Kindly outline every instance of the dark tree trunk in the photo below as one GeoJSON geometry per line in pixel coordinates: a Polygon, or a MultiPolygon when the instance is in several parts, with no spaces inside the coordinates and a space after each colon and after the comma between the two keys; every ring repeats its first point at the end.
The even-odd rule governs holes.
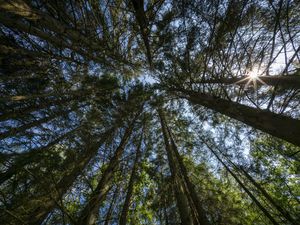
{"type": "Polygon", "coordinates": [[[209,144],[207,144],[205,140],[201,138],[204,143],[208,148],[215,156],[218,160],[224,167],[232,176],[241,187],[248,195],[257,206],[270,221],[275,225],[279,225],[279,224],[273,217],[269,212],[259,201],[251,192],[243,183],[238,177],[223,161],[218,155],[212,148],[209,144]]]}
{"type": "MultiPolygon", "coordinates": [[[[57,204],[63,196],[72,185],[75,181],[77,177],[81,174],[84,169],[97,152],[100,146],[104,143],[108,136],[112,134],[114,129],[110,129],[104,133],[99,141],[87,147],[79,158],[73,163],[71,171],[63,176],[59,183],[55,185],[54,190],[50,190],[49,195],[42,198],[42,204],[30,213],[28,214],[28,218],[26,218],[27,224],[34,225],[42,223],[47,216],[57,205],[57,204]]],[[[30,201],[36,202],[39,198],[37,199],[31,199],[30,201]]]]}
{"type": "Polygon", "coordinates": [[[136,155],[133,166],[132,171],[127,189],[127,192],[122,210],[119,222],[119,225],[126,225],[127,221],[127,217],[130,205],[130,201],[133,193],[133,186],[136,179],[137,174],[136,174],[138,169],[140,157],[141,157],[141,148],[142,140],[142,136],[141,134],[141,139],[138,146],[136,151],[136,155]]]}
{"type": "Polygon", "coordinates": [[[21,170],[27,165],[33,162],[36,162],[39,158],[43,156],[43,153],[69,136],[79,129],[82,126],[80,126],[62,135],[46,145],[37,149],[29,150],[31,151],[15,155],[14,164],[5,172],[4,173],[0,173],[0,185],[4,182],[9,179],[14,175],[18,173],[21,170]]]}
{"type": "Polygon", "coordinates": [[[295,119],[268,111],[254,108],[234,102],[211,96],[207,94],[200,93],[189,91],[183,90],[182,92],[187,95],[183,97],[187,99],[192,103],[202,105],[230,117],[240,121],[252,127],[260,130],[287,141],[295,145],[300,146],[300,120],[295,119]]]}
{"type": "Polygon", "coordinates": [[[121,141],[109,163],[108,166],[103,173],[99,182],[96,188],[93,192],[91,196],[88,200],[86,205],[81,212],[78,220],[76,224],[79,225],[92,225],[96,223],[98,216],[99,212],[99,208],[106,195],[106,194],[109,189],[111,181],[113,178],[114,173],[118,165],[119,160],[121,157],[132,133],[135,121],[137,117],[135,117],[131,123],[125,131],[121,141]]]}
{"type": "Polygon", "coordinates": [[[148,23],[146,15],[144,8],[144,0],[131,0],[135,12],[135,16],[139,26],[141,34],[146,50],[146,54],[149,65],[152,66],[152,59],[150,47],[149,38],[149,30],[148,23]]]}
{"type": "Polygon", "coordinates": [[[178,209],[181,221],[181,224],[186,225],[193,225],[191,210],[188,203],[188,199],[186,195],[185,194],[184,188],[184,184],[181,177],[180,171],[178,170],[178,166],[176,165],[174,157],[172,153],[172,149],[169,136],[164,117],[162,110],[158,110],[158,113],[160,118],[162,131],[166,149],[171,175],[173,182],[173,186],[178,209]]]}
{"type": "Polygon", "coordinates": [[[194,185],[189,179],[187,170],[183,162],[182,158],[179,153],[171,132],[169,128],[167,126],[169,133],[170,137],[173,151],[180,168],[182,174],[187,186],[188,192],[190,195],[192,201],[197,211],[197,216],[198,222],[202,225],[209,225],[209,223],[208,219],[206,215],[207,215],[203,207],[196,191],[194,187],[194,185]]]}
{"type": "MultiPolygon", "coordinates": [[[[254,80],[254,82],[256,82],[258,86],[263,85],[275,86],[279,86],[285,88],[296,89],[300,89],[300,76],[298,75],[287,75],[285,76],[279,75],[277,76],[259,76],[258,79],[254,80]]],[[[226,78],[202,80],[200,83],[207,84],[219,84],[232,85],[230,84],[239,85],[246,85],[249,81],[249,85],[253,85],[253,81],[252,83],[250,76],[244,76],[242,77],[226,78]]]]}

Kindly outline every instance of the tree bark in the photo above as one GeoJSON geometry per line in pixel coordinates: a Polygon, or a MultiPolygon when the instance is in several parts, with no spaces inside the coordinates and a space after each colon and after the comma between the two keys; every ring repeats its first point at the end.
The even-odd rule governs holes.
{"type": "Polygon", "coordinates": [[[284,76],[280,75],[275,75],[277,76],[260,76],[254,80],[252,79],[251,81],[251,77],[247,76],[238,77],[230,78],[210,79],[203,80],[199,83],[204,84],[219,84],[232,85],[230,84],[239,85],[246,85],[249,81],[249,85],[253,85],[253,82],[257,82],[257,86],[265,85],[274,86],[279,86],[284,88],[295,89],[300,89],[300,76],[298,75],[288,75],[284,76]]]}
{"type": "Polygon", "coordinates": [[[83,153],[73,164],[72,169],[69,173],[65,174],[55,187],[51,189],[48,196],[43,196],[42,198],[38,197],[37,199],[31,199],[32,202],[36,204],[36,201],[41,200],[40,206],[31,211],[24,220],[27,224],[32,225],[41,224],[47,216],[56,206],[59,201],[75,181],[77,177],[81,174],[84,169],[97,152],[99,148],[105,141],[110,134],[113,133],[114,129],[110,129],[104,133],[99,141],[89,146],[85,149],[83,153]]]}
{"type": "Polygon", "coordinates": [[[93,192],[91,196],[88,200],[86,205],[81,212],[78,220],[76,224],[79,225],[94,225],[97,221],[100,206],[105,197],[108,190],[115,171],[118,165],[119,160],[121,157],[132,133],[135,121],[137,119],[137,115],[130,124],[125,131],[121,141],[109,163],[108,166],[103,173],[99,182],[96,188],[93,192]]]}
{"type": "Polygon", "coordinates": [[[38,160],[42,155],[43,157],[43,153],[70,135],[77,131],[81,126],[78,127],[62,135],[49,143],[45,146],[35,149],[29,151],[29,152],[22,153],[15,155],[16,159],[14,159],[14,164],[11,166],[9,168],[6,172],[2,173],[0,173],[0,185],[4,182],[9,179],[14,175],[18,173],[21,170],[27,165],[38,160]]]}
{"type": "Polygon", "coordinates": [[[232,176],[241,187],[248,195],[252,200],[258,207],[269,220],[275,225],[279,225],[279,224],[273,217],[269,212],[259,201],[251,192],[243,183],[238,177],[223,161],[207,142],[202,138],[201,139],[202,141],[215,156],[217,159],[232,176]]]}
{"type": "Polygon", "coordinates": [[[181,90],[186,95],[182,97],[190,101],[191,103],[196,104],[202,105],[230,117],[240,121],[252,127],[260,130],[287,141],[297,146],[300,146],[300,120],[295,119],[282,115],[277,114],[272,112],[251,107],[234,102],[222,99],[218,97],[214,97],[207,94],[202,93],[198,93],[193,91],[181,90]]]}
{"type": "Polygon", "coordinates": [[[184,191],[184,185],[180,176],[182,176],[181,175],[175,162],[174,155],[173,157],[171,145],[169,139],[170,139],[166,125],[163,113],[161,109],[159,109],[158,112],[160,118],[162,131],[166,149],[169,166],[171,172],[171,176],[174,183],[173,184],[173,188],[175,193],[175,197],[177,204],[182,225],[193,225],[191,210],[188,203],[188,199],[184,191]]]}
{"type": "Polygon", "coordinates": [[[141,156],[141,149],[142,139],[142,135],[136,151],[136,155],[133,166],[132,171],[127,189],[127,192],[122,210],[119,222],[119,225],[126,225],[127,221],[127,217],[130,205],[130,201],[133,193],[133,187],[135,180],[136,182],[137,170],[139,165],[139,161],[141,156]]]}
{"type": "Polygon", "coordinates": [[[182,174],[187,186],[188,192],[190,195],[192,201],[197,211],[197,215],[198,221],[201,225],[209,225],[209,223],[208,219],[206,215],[207,215],[203,207],[196,191],[194,187],[194,185],[189,179],[187,170],[183,162],[182,158],[179,153],[171,132],[167,125],[167,127],[169,133],[172,146],[172,149],[179,165],[180,171],[181,169],[182,174]]]}

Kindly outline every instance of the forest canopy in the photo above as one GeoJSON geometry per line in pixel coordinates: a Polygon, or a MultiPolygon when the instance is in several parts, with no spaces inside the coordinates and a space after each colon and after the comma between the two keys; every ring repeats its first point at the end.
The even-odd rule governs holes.
{"type": "Polygon", "coordinates": [[[300,225],[300,10],[300,2],[296,0],[53,0],[0,0],[0,225],[49,225],[53,224],[70,225],[151,225],[300,225]]]}

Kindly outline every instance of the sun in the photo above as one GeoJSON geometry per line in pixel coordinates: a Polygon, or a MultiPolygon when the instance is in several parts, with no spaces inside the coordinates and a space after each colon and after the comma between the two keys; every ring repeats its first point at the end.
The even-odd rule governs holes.
{"type": "Polygon", "coordinates": [[[260,75],[261,73],[259,68],[257,67],[253,67],[252,69],[246,72],[246,74],[245,78],[242,79],[235,83],[242,83],[246,82],[245,86],[244,87],[245,89],[249,87],[248,86],[252,84],[255,90],[256,90],[258,85],[261,84],[265,84],[265,83],[262,79],[261,81],[260,75]]]}
{"type": "Polygon", "coordinates": [[[259,77],[259,75],[258,70],[252,70],[248,72],[248,75],[250,79],[255,80],[259,77]]]}

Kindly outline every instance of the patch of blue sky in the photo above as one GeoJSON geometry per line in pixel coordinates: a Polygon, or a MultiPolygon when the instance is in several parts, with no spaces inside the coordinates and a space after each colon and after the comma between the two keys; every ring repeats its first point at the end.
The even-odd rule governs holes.
{"type": "Polygon", "coordinates": [[[158,79],[154,77],[151,71],[146,71],[142,72],[138,78],[138,80],[144,84],[152,84],[159,83],[158,79]]]}
{"type": "Polygon", "coordinates": [[[4,132],[8,131],[10,129],[14,129],[23,124],[18,120],[7,120],[5,121],[1,121],[0,124],[0,131],[1,133],[4,132]]]}

